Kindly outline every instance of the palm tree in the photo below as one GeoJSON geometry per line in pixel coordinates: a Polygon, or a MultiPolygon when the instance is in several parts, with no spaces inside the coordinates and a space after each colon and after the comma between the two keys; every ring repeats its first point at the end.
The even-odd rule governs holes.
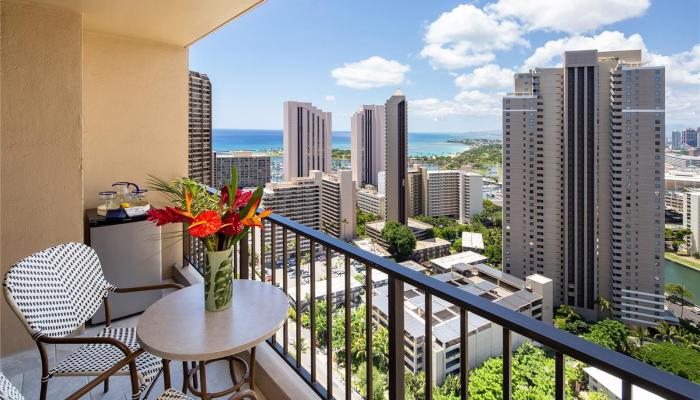
{"type": "Polygon", "coordinates": [[[694,300],[694,296],[687,287],[681,284],[670,283],[665,286],[666,292],[675,297],[681,299],[681,320],[683,317],[685,301],[686,299],[690,300],[694,300]]]}
{"type": "Polygon", "coordinates": [[[611,302],[607,299],[599,295],[594,302],[594,303],[598,305],[599,308],[601,313],[605,313],[605,314],[609,313],[612,309],[611,302]]]}
{"type": "MultiPolygon", "coordinates": [[[[301,337],[299,342],[300,348],[300,353],[303,354],[307,352],[308,350],[308,346],[306,342],[305,338],[301,337]]],[[[291,347],[296,349],[296,341],[291,339],[290,344],[291,347]]],[[[301,356],[297,353],[297,357],[301,356]]]]}
{"type": "Polygon", "coordinates": [[[676,328],[670,325],[666,322],[660,322],[656,328],[657,333],[654,336],[654,338],[664,341],[673,342],[673,339],[676,335],[676,328]]]}
{"type": "Polygon", "coordinates": [[[636,326],[631,328],[630,332],[632,336],[637,338],[639,342],[639,346],[643,346],[645,338],[649,338],[649,331],[646,327],[636,326]]]}

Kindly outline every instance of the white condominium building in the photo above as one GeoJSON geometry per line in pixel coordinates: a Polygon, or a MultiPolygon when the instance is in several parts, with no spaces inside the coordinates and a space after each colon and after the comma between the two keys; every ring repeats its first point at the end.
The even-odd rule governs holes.
{"type": "Polygon", "coordinates": [[[235,167],[238,174],[238,187],[252,187],[263,186],[271,181],[271,161],[270,156],[262,154],[258,154],[247,151],[234,151],[230,152],[213,152],[214,165],[213,174],[214,186],[219,188],[230,181],[231,177],[231,168],[235,167]]]}
{"type": "Polygon", "coordinates": [[[322,221],[321,219],[322,230],[327,233],[345,241],[349,241],[353,239],[355,235],[356,225],[356,188],[352,178],[352,172],[349,170],[341,170],[334,174],[324,174],[322,178],[321,197],[322,221]]]}
{"type": "MultiPolygon", "coordinates": [[[[311,171],[310,176],[295,178],[290,181],[278,183],[269,183],[265,186],[261,203],[262,207],[269,208],[277,214],[316,230],[321,230],[322,212],[321,190],[323,173],[319,171],[311,171]]],[[[282,227],[275,227],[276,256],[278,260],[282,258],[283,243],[282,238],[282,227]]],[[[270,241],[271,230],[268,225],[264,231],[266,244],[270,241]]],[[[304,239],[300,244],[302,251],[309,251],[309,242],[304,239]]],[[[287,239],[288,247],[296,235],[288,231],[287,239]]]]}
{"type": "Polygon", "coordinates": [[[503,248],[504,271],[521,278],[534,273],[545,275],[555,281],[555,303],[572,305],[587,318],[597,318],[596,300],[599,296],[611,301],[615,317],[632,324],[654,324],[661,319],[671,318],[664,311],[663,249],[664,245],[664,96],[665,68],[643,65],[640,50],[602,52],[587,50],[565,52],[563,68],[538,68],[515,76],[515,92],[503,98],[504,229],[503,248]]]}
{"type": "Polygon", "coordinates": [[[332,120],[330,112],[325,112],[309,103],[290,101],[286,101],[283,105],[284,112],[283,159],[284,180],[289,182],[292,178],[308,176],[310,170],[319,170],[323,172],[331,172],[331,154],[332,120]]]}
{"type": "MultiPolygon", "coordinates": [[[[425,296],[422,290],[405,283],[404,288],[404,303],[405,307],[404,320],[404,364],[408,370],[414,373],[424,370],[425,345],[432,345],[432,381],[434,385],[441,385],[448,374],[458,374],[460,369],[460,316],[459,308],[434,296],[432,307],[433,316],[432,321],[433,343],[425,343],[425,296]]],[[[522,280],[482,264],[462,266],[460,273],[454,272],[433,275],[433,278],[446,282],[460,289],[547,323],[552,322],[552,280],[540,275],[528,276],[526,280],[522,280]]],[[[491,322],[469,311],[468,316],[467,340],[468,350],[468,366],[470,370],[477,367],[489,358],[501,356],[502,352],[502,327],[491,322]]],[[[388,326],[389,306],[388,285],[376,287],[373,291],[373,318],[379,325],[388,326]]],[[[525,340],[522,336],[514,334],[512,338],[513,349],[519,347],[525,340]]]]}
{"type": "Polygon", "coordinates": [[[364,105],[351,116],[351,167],[353,178],[358,188],[368,185],[378,186],[378,172],[384,169],[385,161],[385,105],[364,105]]]}
{"type": "Polygon", "coordinates": [[[468,223],[473,216],[481,212],[483,207],[483,176],[475,173],[461,170],[440,170],[438,171],[427,171],[424,175],[424,195],[425,203],[424,214],[430,216],[447,216],[457,219],[462,223],[468,223]]]}
{"type": "Polygon", "coordinates": [[[376,188],[370,185],[368,185],[357,191],[357,207],[360,211],[377,215],[383,219],[385,214],[385,195],[378,192],[376,188]]]}

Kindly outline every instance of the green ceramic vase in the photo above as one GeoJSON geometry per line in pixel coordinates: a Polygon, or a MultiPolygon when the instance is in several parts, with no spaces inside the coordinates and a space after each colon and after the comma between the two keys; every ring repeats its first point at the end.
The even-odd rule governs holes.
{"type": "Polygon", "coordinates": [[[232,279],[233,275],[232,254],[232,249],[221,251],[205,251],[204,275],[205,305],[206,311],[219,311],[227,309],[231,306],[232,298],[232,279]]]}

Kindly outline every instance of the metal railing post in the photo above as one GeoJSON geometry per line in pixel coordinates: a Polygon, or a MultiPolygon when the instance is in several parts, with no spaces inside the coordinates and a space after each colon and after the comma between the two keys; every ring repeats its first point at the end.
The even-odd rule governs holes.
{"type": "Polygon", "coordinates": [[[389,275],[389,322],[388,330],[389,338],[389,370],[388,375],[389,385],[389,399],[404,399],[404,294],[404,283],[393,275],[389,275]]]}
{"type": "Polygon", "coordinates": [[[245,234],[239,242],[239,267],[240,279],[249,279],[249,263],[250,259],[249,242],[249,234],[245,234]]]}

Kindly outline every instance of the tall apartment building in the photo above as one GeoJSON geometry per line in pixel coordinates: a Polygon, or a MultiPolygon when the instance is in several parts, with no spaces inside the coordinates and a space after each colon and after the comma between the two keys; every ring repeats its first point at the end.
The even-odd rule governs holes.
{"type": "Polygon", "coordinates": [[[269,155],[255,153],[247,151],[233,151],[231,152],[214,152],[213,155],[214,166],[213,171],[213,180],[214,186],[218,188],[229,182],[231,178],[231,168],[235,166],[238,176],[238,187],[252,187],[263,186],[271,181],[271,159],[269,155]]]}
{"type": "Polygon", "coordinates": [[[691,147],[698,147],[698,132],[694,129],[690,128],[686,128],[680,132],[680,138],[681,144],[685,144],[691,147]]]}
{"type": "Polygon", "coordinates": [[[427,216],[447,216],[455,219],[459,218],[460,210],[460,185],[461,171],[457,170],[440,170],[436,171],[427,171],[427,185],[426,189],[427,205],[425,212],[427,216]]]}
{"type": "Polygon", "coordinates": [[[385,102],[385,145],[386,151],[384,173],[385,171],[386,219],[397,221],[405,225],[409,214],[408,205],[408,190],[407,179],[408,157],[408,125],[407,102],[402,92],[398,91],[385,102]]]}
{"type": "Polygon", "coordinates": [[[447,216],[458,220],[462,223],[468,223],[474,215],[480,213],[483,207],[483,179],[481,175],[463,170],[449,170],[427,171],[423,168],[424,174],[424,191],[423,196],[425,200],[422,214],[435,217],[440,216],[447,216]]]}
{"type": "Polygon", "coordinates": [[[663,260],[664,68],[643,66],[640,51],[599,52],[591,50],[564,52],[564,68],[537,69],[515,76],[515,93],[503,98],[504,166],[504,266],[506,272],[522,277],[536,272],[554,280],[556,304],[570,304],[590,319],[597,315],[596,301],[599,296],[611,300],[614,316],[634,324],[651,324],[664,317],[662,264],[663,260]]]}
{"type": "Polygon", "coordinates": [[[673,150],[680,150],[682,141],[681,136],[681,131],[672,131],[671,148],[673,150]]]}
{"type": "Polygon", "coordinates": [[[189,118],[188,141],[188,176],[193,179],[203,184],[212,186],[212,110],[211,106],[212,92],[211,82],[206,74],[202,74],[198,72],[189,71],[189,118]]]}
{"type": "Polygon", "coordinates": [[[322,213],[321,224],[323,231],[342,240],[349,241],[355,237],[356,223],[356,188],[353,179],[353,174],[351,170],[340,170],[336,173],[332,174],[324,174],[322,178],[321,193],[321,207],[322,213]]]}
{"type": "Polygon", "coordinates": [[[683,198],[683,226],[688,229],[690,229],[692,234],[691,246],[691,252],[694,253],[700,251],[700,191],[696,190],[691,190],[682,194],[683,198]]]}
{"type": "Polygon", "coordinates": [[[357,191],[357,209],[363,212],[371,213],[380,217],[383,219],[385,215],[385,195],[378,192],[376,188],[370,185],[366,185],[365,187],[357,191]]]}
{"type": "Polygon", "coordinates": [[[297,177],[306,177],[311,170],[319,170],[327,173],[331,171],[331,152],[332,120],[330,112],[325,112],[309,103],[290,101],[285,101],[283,106],[284,119],[283,124],[284,129],[283,142],[283,162],[284,180],[288,181],[297,177]]]}
{"type": "Polygon", "coordinates": [[[358,188],[368,185],[378,186],[378,175],[379,171],[383,170],[385,163],[385,105],[364,105],[356,112],[351,116],[351,167],[353,178],[358,188]]]}
{"type": "Polygon", "coordinates": [[[407,172],[408,194],[408,217],[414,217],[418,215],[424,215],[425,213],[427,197],[426,198],[427,173],[427,169],[418,165],[413,165],[407,172]]]}
{"type": "MultiPolygon", "coordinates": [[[[322,212],[321,190],[323,173],[319,171],[311,171],[310,176],[294,178],[290,181],[277,183],[267,183],[264,189],[261,203],[261,207],[273,209],[275,213],[316,230],[321,230],[322,212]]],[[[276,227],[275,232],[276,256],[278,261],[283,258],[282,227],[276,227]]],[[[265,242],[270,243],[272,231],[268,225],[264,231],[265,242]]],[[[300,244],[301,251],[306,251],[310,249],[308,240],[302,240],[300,244]]],[[[292,232],[288,232],[287,241],[289,247],[295,236],[292,232]]]]}

